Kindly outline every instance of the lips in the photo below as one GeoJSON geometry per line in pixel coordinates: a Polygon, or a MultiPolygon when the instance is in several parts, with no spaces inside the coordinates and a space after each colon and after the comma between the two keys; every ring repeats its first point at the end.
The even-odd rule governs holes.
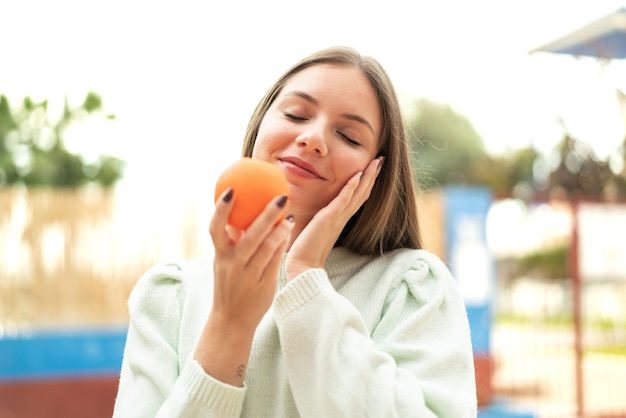
{"type": "Polygon", "coordinates": [[[312,165],[301,159],[293,156],[286,157],[280,158],[281,162],[285,165],[285,167],[288,171],[300,176],[305,177],[324,179],[324,178],[312,165]]]}

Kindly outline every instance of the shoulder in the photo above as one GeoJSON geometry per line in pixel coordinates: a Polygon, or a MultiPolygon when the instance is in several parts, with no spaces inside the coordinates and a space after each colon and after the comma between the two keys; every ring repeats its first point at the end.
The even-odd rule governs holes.
{"type": "Polygon", "coordinates": [[[425,280],[431,279],[440,280],[445,282],[453,280],[450,271],[444,262],[435,254],[423,249],[398,249],[385,254],[374,259],[373,262],[382,265],[387,269],[395,272],[394,276],[406,279],[409,278],[425,280]]]}
{"type": "Polygon", "coordinates": [[[440,270],[442,269],[447,271],[447,268],[441,259],[433,253],[423,249],[399,249],[386,253],[379,257],[389,263],[407,266],[408,268],[417,266],[422,267],[427,267],[430,269],[440,270]]]}
{"type": "Polygon", "coordinates": [[[130,312],[138,310],[162,310],[166,307],[174,308],[174,305],[180,305],[188,294],[193,293],[195,289],[213,281],[207,280],[207,276],[211,274],[212,262],[208,257],[188,260],[164,261],[152,266],[141,276],[131,292],[128,302],[130,312]]]}
{"type": "Polygon", "coordinates": [[[454,300],[459,303],[463,303],[458,286],[446,264],[436,254],[420,249],[399,249],[381,256],[378,261],[386,265],[386,269],[390,271],[393,277],[393,288],[406,288],[415,298],[423,303],[441,303],[445,300],[454,300]]]}
{"type": "Polygon", "coordinates": [[[440,278],[445,281],[453,280],[448,268],[438,256],[428,251],[421,249],[398,249],[376,256],[362,256],[340,246],[332,251],[326,265],[327,272],[331,278],[343,276],[359,276],[363,275],[389,279],[395,278],[399,280],[407,277],[440,278]]]}
{"type": "Polygon", "coordinates": [[[422,249],[399,249],[377,256],[360,256],[344,248],[336,248],[331,255],[327,267],[329,275],[336,288],[367,288],[369,292],[379,294],[384,293],[393,298],[399,289],[405,289],[418,298],[424,300],[440,299],[449,293],[453,297],[458,292],[456,283],[445,263],[435,254],[422,249]]]}

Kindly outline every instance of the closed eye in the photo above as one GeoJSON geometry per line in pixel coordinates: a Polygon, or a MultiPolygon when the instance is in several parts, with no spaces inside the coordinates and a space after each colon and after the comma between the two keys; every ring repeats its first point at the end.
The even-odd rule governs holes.
{"type": "Polygon", "coordinates": [[[284,116],[288,118],[289,119],[296,121],[305,121],[306,119],[307,118],[300,117],[293,114],[287,112],[283,112],[284,116]]]}
{"type": "Polygon", "coordinates": [[[361,144],[343,133],[339,131],[336,132],[347,142],[352,145],[357,146],[361,146],[361,144]]]}

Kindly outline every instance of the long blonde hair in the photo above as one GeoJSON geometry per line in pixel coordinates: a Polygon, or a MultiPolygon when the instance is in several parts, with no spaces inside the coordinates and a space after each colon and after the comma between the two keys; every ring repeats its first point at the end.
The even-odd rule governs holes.
{"type": "Polygon", "coordinates": [[[285,72],[267,92],[255,109],[247,127],[242,150],[243,156],[251,157],[260,125],[267,111],[287,82],[297,73],[311,66],[321,64],[334,64],[356,66],[367,76],[376,91],[381,111],[382,127],[381,131],[379,155],[385,157],[383,165],[369,198],[346,225],[335,245],[346,247],[357,253],[365,255],[376,255],[400,248],[421,248],[417,215],[416,184],[413,179],[410,165],[409,152],[402,116],[395,90],[386,72],[376,59],[363,55],[351,47],[331,47],[314,53],[297,63],[285,72]]]}

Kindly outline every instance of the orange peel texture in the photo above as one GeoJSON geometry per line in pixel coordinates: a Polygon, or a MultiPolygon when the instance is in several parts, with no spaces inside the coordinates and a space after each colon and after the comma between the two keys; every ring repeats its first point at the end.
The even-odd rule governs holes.
{"type": "MultiPolygon", "coordinates": [[[[218,178],[215,189],[214,199],[215,203],[227,188],[232,188],[234,193],[234,202],[228,221],[229,225],[241,230],[246,230],[272,199],[283,194],[289,195],[288,183],[283,172],[277,167],[266,161],[244,157],[226,168],[218,178]]],[[[277,223],[286,216],[287,208],[286,205],[277,223]]]]}

